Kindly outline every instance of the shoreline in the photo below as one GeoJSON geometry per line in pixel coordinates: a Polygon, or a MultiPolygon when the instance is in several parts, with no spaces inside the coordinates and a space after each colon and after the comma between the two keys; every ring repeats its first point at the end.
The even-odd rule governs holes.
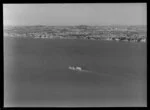
{"type": "Polygon", "coordinates": [[[79,39],[65,38],[42,38],[28,37],[16,37],[4,36],[4,38],[19,38],[23,39],[21,38],[25,39],[29,39],[27,38],[32,39],[36,39],[49,40],[86,40],[90,41],[88,40],[93,41],[104,41],[113,42],[111,41],[116,42],[121,42],[134,43],[147,43],[147,41],[141,41],[143,42],[139,41],[140,42],[136,41],[132,41],[120,40],[114,40],[100,39],[79,39]]]}

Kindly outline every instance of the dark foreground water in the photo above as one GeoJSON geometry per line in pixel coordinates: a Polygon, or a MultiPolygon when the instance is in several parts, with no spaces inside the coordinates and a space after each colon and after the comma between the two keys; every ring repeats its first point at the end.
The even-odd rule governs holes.
{"type": "Polygon", "coordinates": [[[147,102],[146,83],[146,43],[131,43],[125,42],[103,41],[79,40],[54,40],[43,39],[11,38],[4,38],[4,98],[4,102],[5,106],[33,106],[40,107],[38,106],[47,107],[68,107],[72,106],[85,107],[122,106],[146,106],[147,102]],[[91,71],[90,73],[84,72],[78,72],[67,69],[71,65],[80,66],[87,70],[91,71]]]}

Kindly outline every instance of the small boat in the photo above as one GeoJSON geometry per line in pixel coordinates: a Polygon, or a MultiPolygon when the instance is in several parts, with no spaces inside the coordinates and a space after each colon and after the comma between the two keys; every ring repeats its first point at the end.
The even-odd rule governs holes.
{"type": "Polygon", "coordinates": [[[69,66],[69,69],[74,70],[75,70],[75,67],[73,67],[69,66]]]}
{"type": "Polygon", "coordinates": [[[77,71],[82,71],[82,68],[77,66],[76,67],[72,66],[69,66],[69,69],[77,71]]]}

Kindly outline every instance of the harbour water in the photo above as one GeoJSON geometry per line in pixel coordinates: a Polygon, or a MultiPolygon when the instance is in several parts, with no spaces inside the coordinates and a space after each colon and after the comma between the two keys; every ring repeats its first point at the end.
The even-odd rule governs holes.
{"type": "Polygon", "coordinates": [[[82,40],[52,39],[41,39],[19,38],[4,38],[4,106],[37,106],[49,107],[58,106],[80,106],[90,107],[96,106],[100,107],[107,106],[146,106],[146,89],[147,85],[146,84],[147,80],[146,75],[146,43],[117,42],[113,41],[82,40]],[[69,70],[68,67],[70,65],[76,65],[83,68],[84,70],[88,70],[90,72],[82,72],[69,70]]]}

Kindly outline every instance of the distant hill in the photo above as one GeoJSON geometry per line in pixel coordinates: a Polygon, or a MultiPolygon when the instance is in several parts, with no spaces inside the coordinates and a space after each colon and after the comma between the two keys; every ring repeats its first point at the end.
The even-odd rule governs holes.
{"type": "Polygon", "coordinates": [[[119,39],[134,40],[138,41],[138,39],[142,39],[147,37],[147,26],[142,25],[132,26],[120,25],[114,26],[116,25],[100,26],[90,26],[86,25],[70,26],[48,26],[40,25],[37,25],[33,26],[4,26],[4,30],[5,36],[21,36],[27,37],[52,38],[56,38],[79,39],[91,39],[95,40],[106,39],[110,40],[113,39],[119,39]]]}

